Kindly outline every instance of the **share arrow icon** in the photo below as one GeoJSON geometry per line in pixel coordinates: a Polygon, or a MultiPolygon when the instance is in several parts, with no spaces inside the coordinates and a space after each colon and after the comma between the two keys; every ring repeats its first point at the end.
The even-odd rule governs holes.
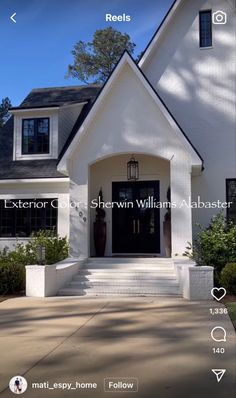
{"type": "Polygon", "coordinates": [[[216,376],[218,384],[221,380],[226,371],[226,369],[212,369],[212,371],[216,376]]]}

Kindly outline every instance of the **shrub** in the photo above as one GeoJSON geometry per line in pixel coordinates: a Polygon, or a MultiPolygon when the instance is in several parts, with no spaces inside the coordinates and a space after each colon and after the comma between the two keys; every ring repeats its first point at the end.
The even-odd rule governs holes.
{"type": "Polygon", "coordinates": [[[213,217],[208,228],[205,229],[199,226],[200,230],[194,243],[193,247],[189,246],[184,254],[195,260],[200,265],[207,265],[215,267],[215,279],[217,284],[219,282],[220,272],[227,262],[236,262],[236,225],[226,220],[222,213],[220,213],[213,217]]]}
{"type": "Polygon", "coordinates": [[[26,254],[25,246],[22,244],[20,244],[18,243],[13,251],[7,251],[6,249],[1,252],[0,253],[0,264],[6,262],[4,263],[12,264],[27,265],[28,263],[27,252],[26,254]]]}
{"type": "Polygon", "coordinates": [[[234,263],[228,263],[222,270],[220,276],[220,283],[226,290],[228,294],[235,294],[236,296],[236,262],[232,262],[234,263]]]}
{"type": "Polygon", "coordinates": [[[15,250],[9,253],[5,250],[0,253],[0,294],[8,294],[15,293],[21,291],[25,289],[25,266],[27,263],[27,258],[23,244],[17,244],[15,250]]]}
{"type": "Polygon", "coordinates": [[[26,245],[21,244],[17,244],[14,251],[9,252],[4,249],[0,254],[0,294],[7,294],[19,292],[25,289],[25,265],[34,264],[38,264],[38,250],[39,246],[45,246],[45,264],[52,264],[62,260],[68,256],[69,252],[69,246],[66,238],[59,237],[54,233],[50,231],[40,231],[34,234],[26,245]]]}
{"type": "Polygon", "coordinates": [[[66,237],[60,237],[52,231],[40,231],[37,233],[33,234],[31,239],[25,248],[27,255],[30,264],[38,264],[38,250],[39,246],[45,246],[45,264],[52,264],[62,260],[69,256],[69,245],[66,237]]]}
{"type": "Polygon", "coordinates": [[[22,265],[20,265],[12,263],[5,263],[5,265],[2,261],[0,264],[0,294],[10,294],[19,292],[24,290],[25,288],[25,267],[22,265]]]}

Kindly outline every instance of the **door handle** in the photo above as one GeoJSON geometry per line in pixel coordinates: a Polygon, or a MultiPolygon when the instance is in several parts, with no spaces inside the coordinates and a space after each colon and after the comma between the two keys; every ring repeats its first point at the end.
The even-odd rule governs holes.
{"type": "Polygon", "coordinates": [[[140,231],[140,222],[138,218],[137,223],[137,232],[139,235],[140,231]]]}
{"type": "Polygon", "coordinates": [[[133,221],[133,234],[137,233],[136,232],[136,223],[134,219],[133,221]]]}

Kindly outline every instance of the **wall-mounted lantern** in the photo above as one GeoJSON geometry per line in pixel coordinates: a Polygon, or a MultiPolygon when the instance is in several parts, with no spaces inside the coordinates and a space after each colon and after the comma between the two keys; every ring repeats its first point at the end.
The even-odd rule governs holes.
{"type": "Polygon", "coordinates": [[[129,162],[127,162],[127,179],[133,181],[135,181],[139,179],[139,165],[138,161],[136,161],[133,155],[132,156],[129,162]]]}

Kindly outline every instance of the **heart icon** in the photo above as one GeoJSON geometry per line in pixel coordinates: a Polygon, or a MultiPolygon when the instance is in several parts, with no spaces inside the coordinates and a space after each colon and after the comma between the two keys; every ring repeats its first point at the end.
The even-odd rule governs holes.
{"type": "Polygon", "coordinates": [[[211,290],[211,295],[218,301],[220,301],[226,294],[226,289],[222,287],[219,288],[215,287],[211,290]]]}

